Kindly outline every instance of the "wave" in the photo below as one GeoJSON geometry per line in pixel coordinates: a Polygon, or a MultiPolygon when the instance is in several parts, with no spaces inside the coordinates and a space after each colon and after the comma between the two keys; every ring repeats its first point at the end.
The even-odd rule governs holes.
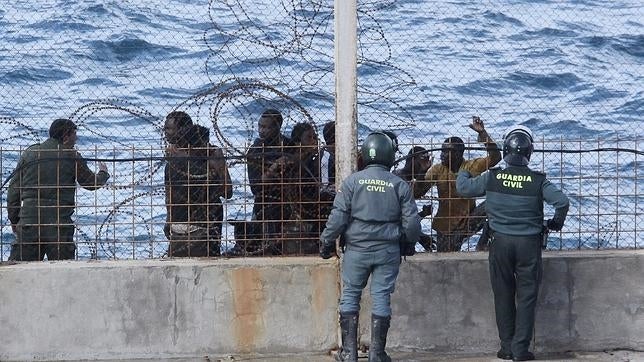
{"type": "Polygon", "coordinates": [[[160,45],[148,42],[144,40],[136,38],[126,38],[121,40],[109,41],[98,40],[89,42],[92,50],[92,54],[91,59],[99,61],[111,61],[126,62],[141,58],[149,60],[160,60],[165,59],[175,54],[184,53],[184,50],[176,47],[160,45]]]}
{"type": "Polygon", "coordinates": [[[489,11],[485,11],[483,14],[484,18],[485,18],[494,22],[498,24],[505,23],[506,23],[517,26],[524,26],[523,22],[513,17],[506,15],[501,12],[489,11]]]}
{"type": "Polygon", "coordinates": [[[583,139],[595,137],[606,132],[589,128],[582,122],[575,120],[564,120],[556,122],[543,122],[539,121],[532,125],[524,124],[532,129],[537,131],[540,133],[549,134],[550,136],[557,137],[562,135],[562,131],[566,135],[573,135],[577,138],[583,139]]]}
{"type": "Polygon", "coordinates": [[[559,29],[547,27],[537,30],[526,30],[520,33],[509,36],[508,39],[515,41],[521,41],[532,40],[536,39],[541,40],[552,38],[574,38],[578,37],[578,33],[574,31],[570,30],[559,29]]]}
{"type": "Polygon", "coordinates": [[[10,71],[1,76],[0,77],[0,84],[13,84],[37,82],[36,83],[58,81],[71,78],[73,74],[66,71],[48,68],[32,68],[21,68],[10,71]]]}
{"type": "Polygon", "coordinates": [[[85,11],[96,14],[101,15],[107,15],[112,13],[102,4],[95,4],[97,5],[93,5],[86,8],[85,11]]]}
{"type": "Polygon", "coordinates": [[[493,95],[505,95],[514,94],[518,88],[525,88],[536,89],[546,91],[564,91],[577,90],[584,85],[583,81],[578,77],[571,73],[564,73],[538,74],[523,72],[515,72],[500,78],[477,80],[454,88],[461,94],[468,95],[478,95],[482,94],[493,95]]]}
{"type": "Polygon", "coordinates": [[[137,94],[144,96],[151,96],[156,98],[167,99],[184,99],[189,97],[195,94],[194,90],[186,90],[179,88],[155,87],[151,88],[147,88],[137,91],[137,94]]]}
{"type": "Polygon", "coordinates": [[[615,109],[615,112],[622,114],[635,115],[640,117],[644,111],[644,99],[640,98],[631,101],[627,101],[615,109]]]}
{"type": "Polygon", "coordinates": [[[573,103],[578,103],[591,104],[602,101],[610,99],[621,98],[627,97],[629,93],[625,91],[617,90],[612,90],[602,86],[597,86],[599,87],[594,88],[591,93],[583,96],[578,97],[573,100],[573,103]]]}
{"type": "Polygon", "coordinates": [[[591,48],[596,49],[610,48],[624,54],[640,58],[644,56],[644,35],[641,34],[637,35],[632,35],[613,36],[592,36],[581,38],[580,40],[582,44],[591,48]]]}
{"type": "Polygon", "coordinates": [[[87,85],[92,86],[108,86],[117,87],[122,85],[122,83],[114,81],[109,79],[103,78],[87,78],[86,80],[71,83],[70,85],[73,86],[87,85]]]}
{"type": "Polygon", "coordinates": [[[637,35],[626,35],[621,37],[616,40],[616,44],[612,45],[613,49],[626,54],[636,57],[640,58],[644,57],[644,35],[641,34],[637,35]]]}
{"type": "Polygon", "coordinates": [[[69,20],[69,19],[60,19],[55,20],[46,20],[32,24],[26,26],[30,28],[44,30],[48,32],[56,32],[69,31],[86,32],[91,31],[99,29],[92,25],[81,22],[69,20]]]}

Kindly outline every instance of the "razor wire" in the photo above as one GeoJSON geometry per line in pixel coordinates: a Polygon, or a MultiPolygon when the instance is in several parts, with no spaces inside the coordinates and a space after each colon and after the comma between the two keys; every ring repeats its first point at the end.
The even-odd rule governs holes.
{"type": "MultiPolygon", "coordinates": [[[[535,128],[548,139],[559,139],[562,130],[568,130],[572,136],[587,140],[629,140],[636,147],[564,147],[535,150],[543,155],[542,164],[559,162],[566,154],[595,155],[641,155],[636,146],[642,130],[628,126],[627,122],[641,113],[641,96],[604,83],[594,91],[576,76],[566,61],[525,69],[513,59],[524,50],[516,45],[522,42],[537,51],[544,49],[544,59],[557,53],[557,46],[542,39],[571,39],[562,49],[576,46],[572,38],[579,35],[582,47],[594,48],[601,61],[616,51],[618,64],[629,68],[640,55],[637,50],[638,36],[615,35],[595,25],[596,36],[584,36],[591,27],[578,26],[570,31],[559,30],[569,25],[558,15],[556,20],[547,19],[548,11],[566,12],[555,3],[539,16],[529,18],[533,4],[499,4],[489,1],[461,7],[449,2],[404,2],[377,0],[358,2],[358,126],[359,138],[375,129],[392,129],[398,131],[402,145],[424,145],[449,134],[461,135],[458,124],[465,114],[482,113],[491,134],[517,122],[535,128]],[[551,98],[561,99],[559,115],[544,115],[551,98]],[[624,98],[624,103],[617,108],[621,113],[614,117],[602,109],[624,98]],[[507,91],[508,87],[522,94],[532,91],[536,97],[521,99],[507,91]],[[496,68],[490,58],[504,55],[510,59],[496,68]],[[507,40],[506,48],[489,40],[495,36],[507,40]],[[580,95],[573,98],[564,94],[568,86],[580,95]],[[449,94],[451,88],[462,94],[460,100],[449,94]],[[594,105],[584,103],[604,94],[594,105]]],[[[166,142],[162,132],[164,117],[171,110],[186,110],[198,124],[208,125],[216,144],[222,148],[236,184],[234,203],[241,203],[230,214],[242,215],[250,197],[246,185],[244,156],[256,133],[256,121],[263,108],[276,107],[284,114],[284,130],[299,122],[311,122],[319,129],[323,122],[333,119],[334,86],[333,69],[333,1],[316,0],[267,2],[244,0],[209,0],[208,4],[189,6],[205,20],[193,27],[198,33],[192,45],[200,50],[198,62],[203,64],[196,76],[182,75],[186,83],[195,82],[194,88],[177,83],[176,97],[149,102],[133,95],[129,87],[106,95],[89,88],[65,114],[79,125],[81,141],[103,144],[93,150],[84,143],[82,152],[89,162],[110,162],[112,178],[105,188],[114,194],[107,209],[96,213],[107,215],[100,224],[100,238],[107,238],[107,228],[129,203],[149,197],[159,197],[166,142]]],[[[0,115],[0,138],[4,147],[2,175],[6,183],[19,156],[17,145],[29,145],[45,139],[47,134],[31,123],[36,113],[25,112],[22,117],[0,115]]],[[[114,53],[120,64],[147,64],[158,60],[154,52],[173,48],[152,36],[134,42],[129,36],[90,41],[114,53]],[[139,46],[150,46],[150,57],[135,52],[139,46]],[[128,54],[118,56],[118,49],[128,54]]],[[[1,81],[21,81],[10,86],[26,95],[35,80],[12,68],[15,64],[0,58],[11,72],[0,76],[1,81]]],[[[578,178],[599,178],[601,156],[579,160],[578,178]]],[[[625,169],[638,191],[640,161],[636,158],[629,164],[614,166],[625,169]]],[[[78,64],[101,65],[100,55],[84,56],[82,44],[73,52],[78,64]]],[[[175,30],[181,31],[182,18],[176,15],[172,32],[159,24],[169,44],[175,30]]],[[[630,84],[619,69],[608,69],[605,73],[613,76],[616,83],[630,84]]],[[[131,4],[133,13],[147,12],[151,20],[162,21],[164,16],[131,4]]],[[[144,74],[131,80],[135,84],[164,80],[144,74]]],[[[29,53],[29,41],[13,50],[9,44],[9,54],[29,53]]],[[[627,206],[634,207],[635,223],[641,202],[637,193],[627,206]]],[[[616,230],[620,227],[613,220],[601,228],[616,230]]],[[[109,20],[116,26],[128,16],[116,16],[109,20]]],[[[610,245],[615,238],[606,236],[600,245],[610,245]]],[[[24,34],[38,27],[15,27],[24,34]]],[[[86,231],[78,236],[86,243],[91,238],[86,231]]],[[[11,24],[11,10],[2,15],[11,24]]],[[[58,44],[48,47],[56,56],[58,44]]],[[[439,152],[441,148],[433,147],[424,152],[439,152]]],[[[467,151],[481,151],[481,147],[468,147],[467,151]]],[[[633,68],[632,74],[641,74],[641,68],[633,68]]],[[[115,13],[126,12],[126,4],[115,13]]],[[[632,17],[643,12],[635,8],[632,17]]],[[[579,234],[579,240],[593,239],[579,234]]],[[[114,256],[109,248],[101,252],[114,256]]],[[[616,12],[617,4],[606,13],[616,12]]],[[[159,8],[172,8],[164,2],[159,8]]],[[[586,4],[601,9],[601,4],[586,4]]],[[[140,215],[128,215],[140,221],[140,215]]],[[[109,4],[99,6],[109,11],[109,4]]]]}

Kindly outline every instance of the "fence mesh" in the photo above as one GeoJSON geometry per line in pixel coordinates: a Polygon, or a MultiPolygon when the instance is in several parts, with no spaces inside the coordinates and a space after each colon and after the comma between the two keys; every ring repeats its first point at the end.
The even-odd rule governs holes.
{"type": "MultiPolygon", "coordinates": [[[[0,56],[0,125],[2,185],[0,260],[7,260],[16,237],[8,217],[8,182],[27,146],[47,140],[50,123],[57,118],[69,118],[79,126],[77,148],[93,171],[104,161],[111,176],[104,187],[96,191],[77,190],[74,216],[76,257],[105,259],[160,258],[168,255],[168,180],[165,173],[175,160],[164,129],[166,115],[175,110],[187,112],[195,123],[209,129],[209,143],[223,153],[233,193],[219,196],[207,186],[222,185],[221,179],[195,177],[206,160],[197,150],[183,167],[187,189],[206,193],[196,205],[214,206],[215,234],[195,237],[214,241],[207,254],[223,252],[233,255],[309,254],[317,252],[317,237],[334,192],[324,179],[328,169],[321,162],[330,149],[322,128],[334,119],[333,1],[187,1],[108,2],[57,0],[46,4],[14,1],[0,9],[2,52],[0,56]],[[281,133],[298,141],[257,148],[260,115],[269,108],[282,113],[281,133]],[[259,158],[246,157],[251,150],[263,152],[259,158]],[[277,170],[269,167],[287,153],[277,170]]],[[[466,159],[486,156],[475,132],[468,128],[474,115],[480,116],[492,140],[499,142],[505,129],[518,123],[532,128],[537,138],[531,167],[547,173],[549,178],[571,198],[571,209],[563,231],[550,234],[549,249],[642,247],[642,191],[641,118],[644,93],[641,89],[644,6],[638,1],[595,2],[401,1],[358,1],[358,138],[375,129],[391,130],[397,134],[401,159],[416,145],[431,151],[436,165],[443,140],[454,135],[466,141],[466,159]]],[[[419,207],[432,205],[432,212],[423,221],[424,232],[435,239],[432,223],[439,204],[436,186],[418,197],[419,207]]],[[[460,250],[475,250],[480,232],[464,239],[460,250]]],[[[430,242],[417,250],[438,248],[430,242]]],[[[405,159],[394,167],[401,173],[405,159]]]]}

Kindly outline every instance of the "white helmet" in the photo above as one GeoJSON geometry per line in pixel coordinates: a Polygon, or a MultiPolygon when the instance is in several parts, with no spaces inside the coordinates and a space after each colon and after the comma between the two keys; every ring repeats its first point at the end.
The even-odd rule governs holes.
{"type": "Polygon", "coordinates": [[[512,133],[519,132],[524,133],[529,137],[531,142],[534,142],[533,132],[527,127],[522,125],[514,125],[516,126],[512,126],[506,130],[503,136],[503,140],[507,137],[512,133]]]}

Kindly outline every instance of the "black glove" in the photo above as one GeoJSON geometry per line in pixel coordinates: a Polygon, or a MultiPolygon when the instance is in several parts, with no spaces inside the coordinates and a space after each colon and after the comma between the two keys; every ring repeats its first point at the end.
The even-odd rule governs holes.
{"type": "Polygon", "coordinates": [[[556,219],[550,219],[547,221],[547,225],[548,229],[556,231],[560,231],[561,230],[563,226],[563,222],[555,220],[556,219]]]}
{"type": "Polygon", "coordinates": [[[401,256],[411,256],[415,255],[416,251],[415,248],[415,243],[411,243],[404,241],[400,243],[400,252],[401,256]]]}
{"type": "Polygon", "coordinates": [[[432,215],[433,211],[432,205],[430,204],[426,205],[423,205],[422,210],[417,214],[422,218],[432,215]]]}
{"type": "Polygon", "coordinates": [[[336,250],[335,243],[330,243],[326,241],[325,241],[321,243],[320,248],[320,257],[324,259],[328,259],[335,255],[336,255],[336,250]]]}

